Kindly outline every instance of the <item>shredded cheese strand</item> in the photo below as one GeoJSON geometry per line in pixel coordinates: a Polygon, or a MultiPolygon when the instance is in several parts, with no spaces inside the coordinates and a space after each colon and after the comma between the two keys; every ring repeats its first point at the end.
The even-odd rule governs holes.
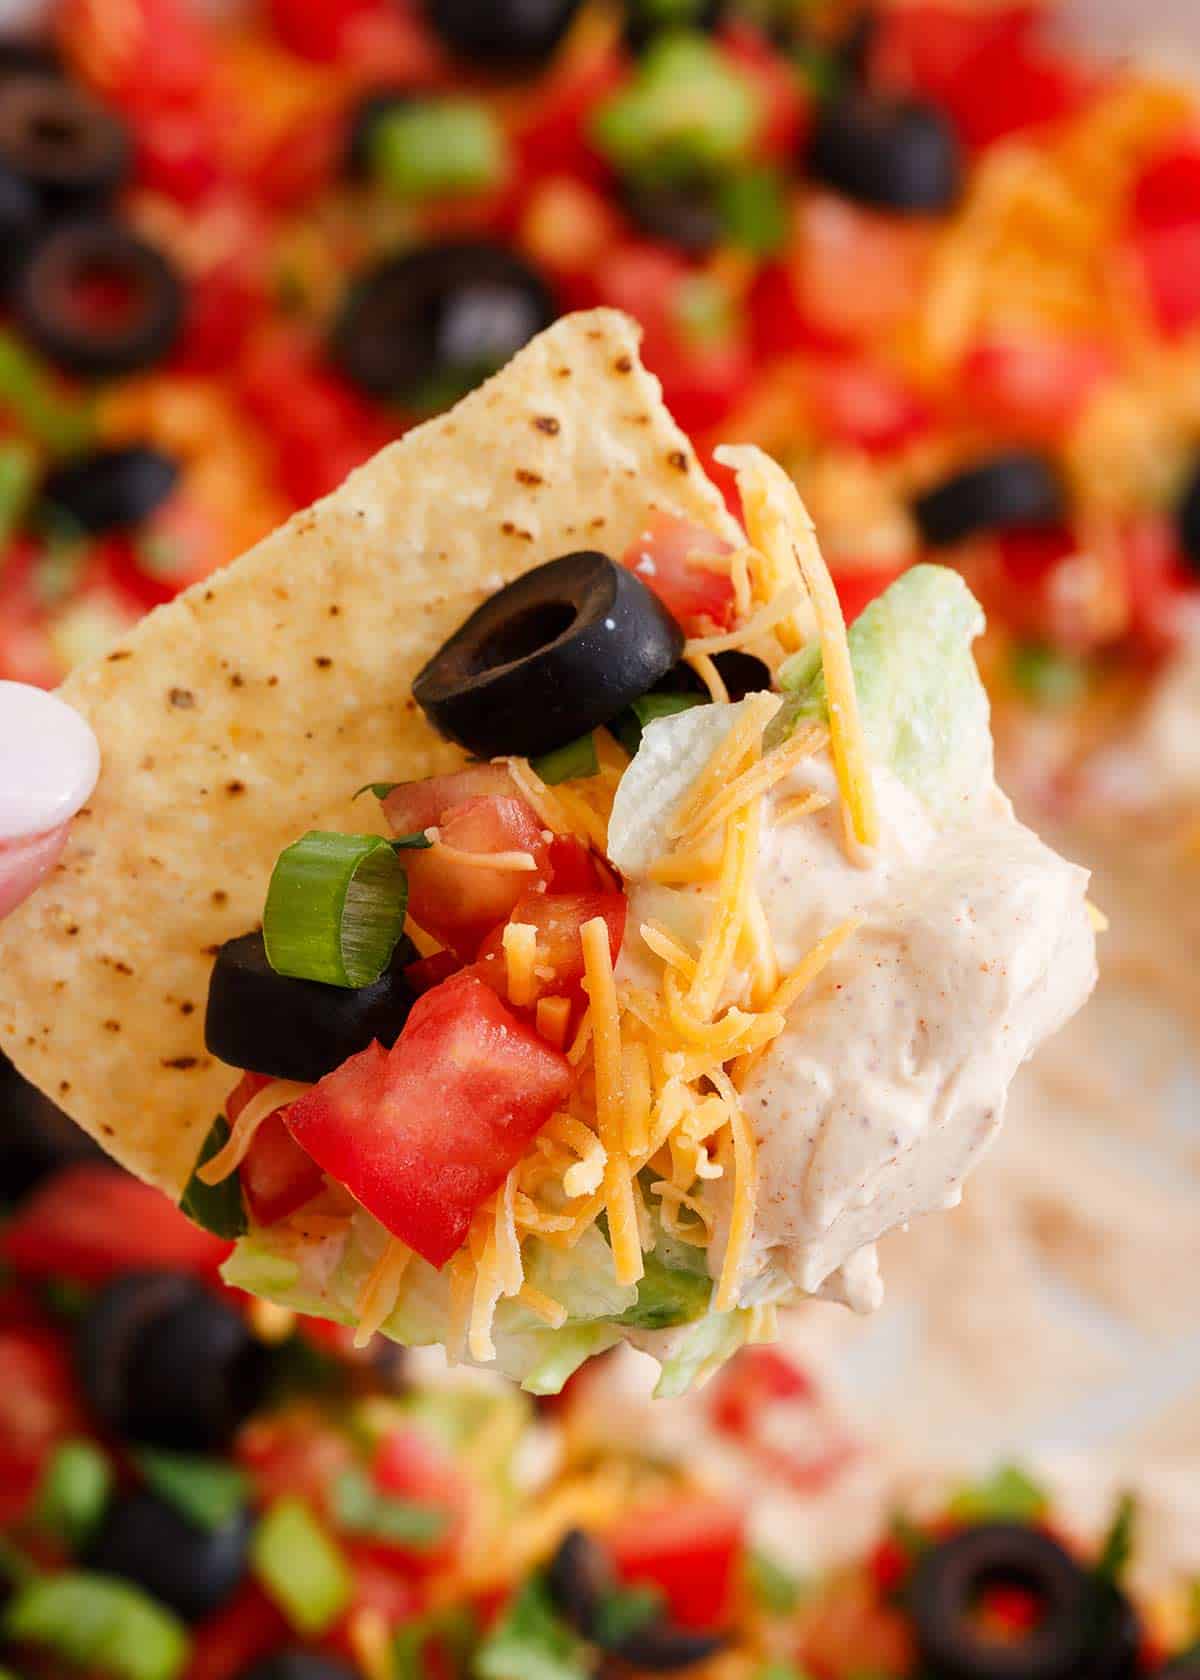
{"type": "Polygon", "coordinates": [[[801,731],[744,772],[696,813],[678,837],[681,847],[697,846],[712,833],[738,808],[763,795],[792,772],[804,760],[820,749],[825,737],[825,730],[817,724],[801,731]]]}
{"type": "Polygon", "coordinates": [[[506,986],[509,1002],[517,1008],[531,1007],[537,997],[538,978],[535,972],[538,951],[536,927],[529,923],[509,922],[503,929],[502,944],[506,966],[506,986]]]}
{"type": "Polygon", "coordinates": [[[441,839],[436,828],[426,830],[426,837],[432,839],[432,847],[439,855],[457,866],[494,870],[509,873],[537,873],[538,863],[530,852],[516,850],[497,852],[470,852],[450,845],[441,839]]]}
{"type": "Polygon", "coordinates": [[[727,1074],[717,1068],[709,1076],[724,1100],[728,1111],[733,1154],[734,1192],[726,1249],[714,1301],[714,1308],[721,1313],[732,1310],[737,1304],[740,1276],[754,1228],[757,1200],[757,1151],[752,1131],[746,1121],[740,1098],[727,1074]]]}
{"type": "Polygon", "coordinates": [[[730,632],[701,637],[689,638],[685,644],[685,657],[690,660],[703,655],[711,655],[740,648],[764,636],[794,614],[802,602],[802,593],[799,585],[789,585],[770,600],[738,628],[730,632]]]}
{"type": "Polygon", "coordinates": [[[685,796],[674,811],[668,832],[674,839],[688,826],[696,811],[700,809],[718,792],[741,767],[748,754],[760,756],[763,732],[782,704],[781,696],[764,694],[750,697],[743,704],[739,716],[685,796]]]}
{"type": "Polygon", "coordinates": [[[651,920],[641,924],[639,930],[640,937],[649,950],[670,967],[677,969],[686,979],[691,980],[696,973],[696,958],[689,953],[661,923],[651,920]]]}
{"type": "Polygon", "coordinates": [[[712,702],[718,704],[729,703],[729,695],[727,687],[711,656],[706,654],[694,654],[688,657],[687,662],[706,687],[712,702]]]}
{"type": "Polygon", "coordinates": [[[702,1020],[711,1018],[729,973],[743,920],[747,891],[754,877],[761,812],[756,802],[739,810],[729,821],[722,864],[718,907],[698,959],[696,973],[689,992],[689,1006],[693,1014],[702,1020]]]}
{"type": "Polygon", "coordinates": [[[816,614],[827,691],[832,754],[849,831],[861,846],[874,847],[879,837],[878,813],[841,606],[815,536],[815,530],[794,483],[777,463],[761,451],[747,446],[718,449],[717,460],[735,470],[750,537],[762,549],[795,557],[816,614]]]}
{"type": "Polygon", "coordinates": [[[353,1340],[355,1348],[364,1348],[394,1311],[405,1274],[414,1253],[400,1238],[391,1237],[363,1286],[355,1307],[357,1322],[353,1340]]]}
{"type": "Polygon", "coordinates": [[[310,1084],[279,1079],[271,1082],[247,1102],[234,1123],[228,1141],[210,1160],[196,1170],[196,1176],[203,1183],[210,1186],[220,1183],[238,1169],[248,1152],[256,1133],[264,1121],[279,1109],[290,1105],[312,1088],[310,1084]]]}

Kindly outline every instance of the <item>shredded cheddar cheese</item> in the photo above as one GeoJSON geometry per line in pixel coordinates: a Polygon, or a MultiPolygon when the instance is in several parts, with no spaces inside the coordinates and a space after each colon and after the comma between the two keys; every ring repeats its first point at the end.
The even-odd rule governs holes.
{"type": "Polygon", "coordinates": [[[511,922],[504,927],[502,943],[506,965],[506,982],[509,1001],[516,1007],[521,1008],[532,1006],[536,998],[538,986],[537,965],[537,929],[530,924],[511,922]]]}
{"type": "Polygon", "coordinates": [[[356,1305],[357,1324],[354,1335],[354,1347],[364,1348],[395,1309],[401,1287],[412,1256],[412,1250],[398,1238],[393,1237],[388,1242],[367,1279],[356,1305]]]}
{"type": "Polygon", "coordinates": [[[268,1117],[279,1109],[288,1106],[313,1087],[309,1084],[279,1079],[272,1081],[247,1102],[235,1121],[226,1144],[206,1163],[197,1169],[196,1177],[209,1186],[222,1182],[238,1169],[245,1157],[259,1128],[268,1117]]]}
{"type": "Polygon", "coordinates": [[[569,1024],[571,1008],[570,1000],[563,996],[541,997],[537,1002],[535,1016],[537,1030],[540,1036],[555,1048],[564,1049],[569,1024]]]}

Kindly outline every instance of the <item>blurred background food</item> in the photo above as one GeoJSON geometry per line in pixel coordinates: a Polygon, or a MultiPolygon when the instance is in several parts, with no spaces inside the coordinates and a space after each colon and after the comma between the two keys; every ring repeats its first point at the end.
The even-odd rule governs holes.
{"type": "Polygon", "coordinates": [[[650,1408],[636,1357],[605,1363],[551,1409],[247,1305],[216,1282],[217,1247],[112,1167],[15,1075],[0,1075],[0,1575],[8,1670],[165,1680],[416,1680],[549,1680],[678,1670],[722,1680],[924,1675],[1120,1675],[1155,1669],[1200,1638],[1200,1270],[1196,869],[1200,755],[1200,107],[1187,71],[1200,39],[1193,0],[443,0],[59,0],[0,0],[0,677],[45,684],[318,496],[390,439],[472,387],[560,311],[603,302],[641,319],[647,359],[705,458],[722,438],[760,442],[793,472],[816,518],[848,617],[920,557],[960,566],[990,615],[983,654],[1009,790],[1098,874],[1094,894],[1113,920],[1096,1001],[1022,1080],[1002,1142],[960,1212],[891,1240],[888,1307],[872,1322],[816,1305],[683,1409],[650,1408]],[[1119,1493],[1137,1493],[1133,1571],[1122,1568],[1119,1493]],[[978,1586],[970,1615],[946,1594],[943,1564],[978,1586]]]}

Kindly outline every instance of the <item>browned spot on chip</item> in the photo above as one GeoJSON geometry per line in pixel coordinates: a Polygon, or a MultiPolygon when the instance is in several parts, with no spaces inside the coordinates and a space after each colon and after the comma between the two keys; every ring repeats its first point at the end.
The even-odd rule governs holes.
{"type": "Polygon", "coordinates": [[[235,672],[229,679],[231,688],[240,688],[244,686],[245,678],[239,673],[235,672]]]}
{"type": "Polygon", "coordinates": [[[182,1055],[177,1057],[162,1059],[161,1064],[164,1068],[187,1071],[197,1066],[198,1058],[191,1055],[182,1055]]]}
{"type": "Polygon", "coordinates": [[[328,610],[328,617],[335,618],[340,615],[340,606],[335,603],[329,605],[328,610]]]}
{"type": "Polygon", "coordinates": [[[237,797],[244,793],[246,789],[244,782],[234,779],[227,783],[225,790],[230,797],[237,797]]]}
{"type": "Polygon", "coordinates": [[[60,1094],[65,1095],[70,1092],[71,1086],[70,1081],[64,1079],[59,1081],[58,1089],[60,1094]]]}
{"type": "Polygon", "coordinates": [[[590,521],[589,528],[594,530],[603,528],[606,523],[604,516],[598,516],[590,521]]]}
{"type": "Polygon", "coordinates": [[[211,897],[211,901],[216,908],[224,907],[228,902],[228,894],[225,890],[217,889],[212,892],[211,897]]]}
{"type": "Polygon", "coordinates": [[[506,535],[513,535],[516,528],[512,521],[504,521],[501,526],[502,533],[506,535]]]}
{"type": "Polygon", "coordinates": [[[278,685],[279,679],[277,675],[272,674],[267,679],[267,686],[272,688],[278,685]]]}
{"type": "Polygon", "coordinates": [[[667,459],[669,465],[680,471],[687,472],[689,467],[689,460],[687,455],[682,449],[669,453],[667,459]]]}
{"type": "Polygon", "coordinates": [[[118,1033],[121,1029],[121,1025],[118,1019],[110,1018],[104,1021],[103,1025],[105,1030],[112,1033],[118,1033]]]}
{"type": "Polygon", "coordinates": [[[110,653],[107,657],[107,662],[112,663],[129,659],[132,655],[132,650],[124,649],[118,649],[110,653]]]}
{"type": "Polygon", "coordinates": [[[565,379],[571,377],[572,371],[568,366],[563,366],[555,370],[555,376],[560,379],[565,379]]]}
{"type": "Polygon", "coordinates": [[[528,486],[539,486],[545,482],[541,474],[521,468],[516,470],[515,477],[518,483],[528,486]]]}
{"type": "Polygon", "coordinates": [[[537,416],[533,423],[536,429],[548,435],[557,435],[561,429],[559,420],[552,416],[537,416]]]}
{"type": "Polygon", "coordinates": [[[323,670],[332,667],[333,661],[331,657],[327,656],[315,656],[314,661],[316,667],[323,670]]]}
{"type": "Polygon", "coordinates": [[[620,374],[627,374],[633,372],[633,362],[631,357],[627,354],[622,354],[614,363],[614,370],[620,374]]]}
{"type": "Polygon", "coordinates": [[[76,923],[69,924],[65,931],[68,937],[76,937],[80,931],[80,926],[76,923]]]}
{"type": "Polygon", "coordinates": [[[168,698],[171,706],[180,709],[193,709],[196,703],[194,693],[187,689],[179,687],[172,687],[169,692],[168,698]]]}
{"type": "Polygon", "coordinates": [[[116,972],[126,976],[131,976],[134,972],[133,968],[126,962],[122,960],[115,960],[112,965],[116,972]]]}
{"type": "Polygon", "coordinates": [[[187,1000],[179,1004],[180,1013],[185,1016],[189,1016],[194,1013],[196,1005],[191,1001],[187,1000]]]}

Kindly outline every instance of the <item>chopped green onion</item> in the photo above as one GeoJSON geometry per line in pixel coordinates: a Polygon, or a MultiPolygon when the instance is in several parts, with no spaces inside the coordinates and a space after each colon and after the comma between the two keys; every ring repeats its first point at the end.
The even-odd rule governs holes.
{"type": "MultiPolygon", "coordinates": [[[[787,1661],[769,1661],[754,1671],[753,1680],[809,1680],[808,1672],[797,1667],[787,1661]]],[[[868,1680],[867,1676],[859,1675],[856,1680],[868,1680]]]]}
{"type": "Polygon", "coordinates": [[[702,24],[707,0],[627,0],[627,9],[633,22],[638,25],[643,34],[670,29],[674,30],[691,28],[702,24]]]}
{"type": "Polygon", "coordinates": [[[949,1514],[957,1520],[965,1522],[1004,1521],[1033,1524],[1045,1514],[1048,1503],[1046,1492],[1016,1466],[1003,1466],[986,1479],[962,1489],[950,1503],[949,1514]]]}
{"type": "Polygon", "coordinates": [[[353,1595],[353,1579],[343,1554],[318,1521],[309,1506],[297,1497],[276,1502],[262,1517],[251,1540],[252,1571],[269,1597],[276,1603],[294,1629],[305,1636],[317,1636],[328,1630],[346,1609],[353,1595]]]}
{"type": "Polygon", "coordinates": [[[112,1470],[104,1453],[90,1441],[72,1438],[61,1443],[44,1469],[35,1498],[34,1519],[39,1529],[65,1543],[69,1550],[77,1551],[86,1543],[102,1517],[113,1482],[112,1470]]]}
{"type": "Polygon", "coordinates": [[[602,1594],[595,1608],[595,1639],[604,1646],[613,1646],[649,1625],[661,1614],[665,1601],[661,1590],[652,1587],[614,1587],[602,1594]]]}
{"type": "Polygon", "coordinates": [[[150,1488],[195,1526],[212,1532],[223,1527],[244,1507],[248,1494],[248,1481],[244,1472],[224,1461],[193,1455],[146,1448],[134,1454],[136,1463],[150,1488]]]}
{"type": "Polygon", "coordinates": [[[692,179],[697,172],[722,171],[747,156],[761,125],[763,102],[759,90],[741,70],[700,33],[669,33],[656,40],[645,53],[631,82],[600,106],[591,124],[594,140],[620,172],[652,183],[692,179]]]}
{"type": "Polygon", "coordinates": [[[810,94],[821,100],[831,100],[839,94],[845,82],[845,71],[835,56],[817,46],[794,48],[793,61],[797,71],[807,83],[810,94]]]}
{"type": "Polygon", "coordinates": [[[734,303],[727,286],[711,274],[690,273],[679,282],[671,302],[674,317],[687,342],[695,348],[715,348],[728,343],[734,334],[736,323],[734,303]]]}
{"type": "Polygon", "coordinates": [[[707,695],[691,694],[664,694],[647,694],[636,701],[608,725],[609,730],[628,753],[633,757],[639,749],[644,728],[650,723],[708,703],[707,695]]]}
{"type": "Polygon", "coordinates": [[[29,506],[38,470],[36,453],[24,439],[10,438],[0,444],[0,547],[6,545],[21,523],[29,506]]]}
{"type": "Polygon", "coordinates": [[[338,1477],[333,1490],[334,1515],[341,1530],[420,1550],[430,1549],[444,1535],[447,1525],[447,1512],[437,1507],[388,1496],[379,1492],[366,1474],[357,1468],[348,1468],[338,1477]]]}
{"type": "Polygon", "coordinates": [[[390,842],[380,837],[311,831],[281,853],[272,875],[265,906],[263,932],[268,961],[279,974],[354,989],[373,983],[383,973],[403,932],[408,881],[390,842]]]}
{"type": "Polygon", "coordinates": [[[1024,696],[1038,706],[1049,710],[1068,706],[1080,699],[1087,685],[1086,670],[1080,661],[1041,643],[1022,643],[1013,650],[1010,667],[1013,683],[1024,696]]]}
{"type": "Polygon", "coordinates": [[[1133,1552],[1134,1530],[1137,1514],[1137,1504],[1132,1494],[1125,1493],[1120,1499],[1093,1573],[1098,1582],[1120,1586],[1133,1552]]]}
{"type": "Polygon", "coordinates": [[[493,187],[503,178],[507,165],[507,147],[504,132],[488,107],[480,101],[460,98],[409,100],[385,112],[373,123],[369,149],[371,171],[380,184],[399,197],[414,199],[483,192],[493,187]]]}
{"type": "Polygon", "coordinates": [[[416,831],[392,839],[390,843],[394,851],[430,849],[433,843],[424,831],[416,831]]]}
{"type": "Polygon", "coordinates": [[[0,410],[6,410],[20,422],[21,429],[54,454],[69,454],[82,451],[91,439],[93,423],[89,405],[62,394],[48,369],[10,332],[0,330],[0,410]]]}
{"type": "Polygon", "coordinates": [[[788,1616],[795,1610],[802,1596],[802,1585],[796,1577],[777,1563],[770,1555],[756,1549],[749,1552],[745,1565],[746,1582],[756,1606],[771,1616],[788,1616]]]}
{"type": "Polygon", "coordinates": [[[45,1306],[52,1315],[63,1320],[73,1321],[81,1317],[91,1301],[92,1293],[86,1286],[66,1277],[54,1277],[45,1280],[41,1285],[40,1293],[45,1306]]]}
{"type": "Polygon", "coordinates": [[[759,256],[769,256],[782,248],[788,237],[788,202],[779,172],[766,168],[757,168],[735,174],[722,184],[718,199],[721,221],[727,240],[759,256]]]}
{"type": "Polygon", "coordinates": [[[135,1586],[112,1577],[82,1573],[66,1573],[33,1580],[19,1589],[3,1615],[3,1631],[13,1641],[42,1647],[89,1672],[98,1671],[117,1680],[173,1680],[183,1668],[189,1653],[189,1638],[181,1621],[135,1586]]]}
{"type": "Polygon", "coordinates": [[[588,1649],[556,1611],[544,1579],[535,1575],[524,1585],[476,1652],[474,1670],[478,1680],[588,1680],[593,1671],[588,1649]]]}
{"type": "Polygon", "coordinates": [[[712,1282],[707,1272],[689,1272],[669,1265],[654,1251],[645,1254],[643,1276],[637,1286],[637,1298],[615,1321],[620,1324],[643,1329],[663,1329],[693,1322],[703,1316],[711,1306],[712,1282]]]}
{"type": "Polygon", "coordinates": [[[248,1224],[239,1177],[236,1172],[212,1186],[204,1182],[197,1176],[199,1169],[220,1152],[230,1138],[230,1128],[224,1116],[218,1116],[207,1134],[180,1202],[181,1211],[199,1226],[227,1240],[233,1240],[247,1232],[248,1224]]]}
{"type": "Polygon", "coordinates": [[[360,787],[351,798],[356,800],[369,790],[381,803],[402,783],[397,782],[370,782],[360,787]]]}
{"type": "Polygon", "coordinates": [[[545,784],[554,785],[568,780],[589,778],[598,774],[599,764],[593,735],[589,733],[532,761],[532,768],[545,784]]]}

